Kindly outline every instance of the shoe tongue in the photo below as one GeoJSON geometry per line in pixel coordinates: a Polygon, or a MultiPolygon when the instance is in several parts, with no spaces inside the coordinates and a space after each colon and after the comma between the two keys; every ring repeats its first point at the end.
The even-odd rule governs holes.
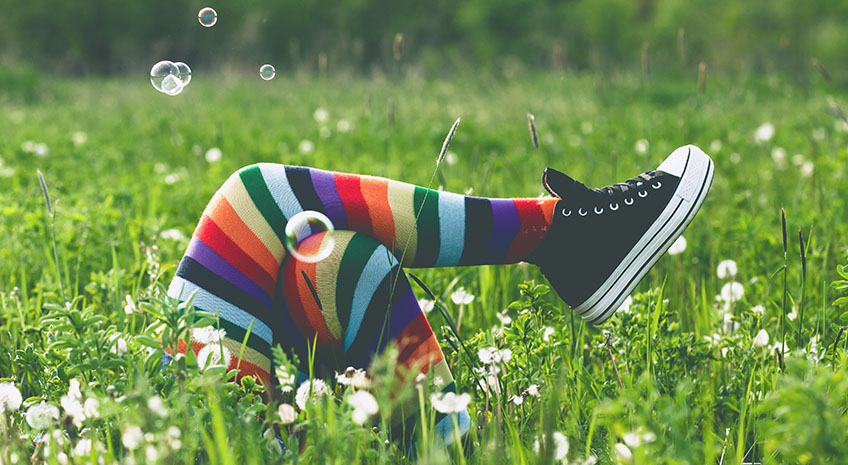
{"type": "Polygon", "coordinates": [[[567,194],[572,192],[578,185],[582,187],[582,184],[563,173],[549,167],[544,170],[542,182],[544,186],[549,193],[563,199],[567,194]]]}

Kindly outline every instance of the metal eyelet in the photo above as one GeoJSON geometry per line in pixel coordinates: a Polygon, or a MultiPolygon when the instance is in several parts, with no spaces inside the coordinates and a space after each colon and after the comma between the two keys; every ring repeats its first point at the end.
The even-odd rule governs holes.
{"type": "Polygon", "coordinates": [[[658,182],[654,185],[652,185],[652,188],[655,189],[659,189],[661,186],[662,185],[660,181],[656,181],[658,182]]]}
{"type": "Polygon", "coordinates": [[[585,216],[589,213],[588,212],[584,212],[582,208],[579,208],[578,213],[581,216],[585,216]]]}
{"type": "Polygon", "coordinates": [[[624,201],[625,204],[628,205],[632,205],[634,202],[635,201],[631,198],[625,198],[624,201]],[[629,199],[629,203],[628,201],[629,199]]]}
{"type": "Polygon", "coordinates": [[[572,212],[569,210],[563,209],[562,211],[562,215],[566,217],[570,216],[572,212]]]}
{"type": "Polygon", "coordinates": [[[594,209],[594,213],[598,215],[602,214],[603,212],[603,208],[601,207],[599,212],[599,207],[595,207],[594,209]]]}
{"type": "Polygon", "coordinates": [[[610,210],[615,211],[619,209],[619,205],[618,203],[612,204],[612,202],[609,206],[610,210]]]}
{"type": "Polygon", "coordinates": [[[638,196],[642,198],[646,197],[648,195],[647,191],[640,191],[639,193],[638,191],[638,196]]]}

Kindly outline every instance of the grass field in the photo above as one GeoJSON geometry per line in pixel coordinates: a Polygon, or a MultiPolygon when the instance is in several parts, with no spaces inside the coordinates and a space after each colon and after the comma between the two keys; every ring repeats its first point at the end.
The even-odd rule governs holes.
{"type": "MultiPolygon", "coordinates": [[[[230,173],[247,164],[266,161],[385,176],[425,186],[430,181],[442,141],[455,118],[463,119],[432,186],[484,196],[536,196],[542,193],[541,172],[550,165],[594,186],[612,184],[652,168],[678,145],[699,144],[716,162],[715,184],[700,213],[684,235],[688,247],[681,253],[664,257],[637,288],[630,306],[601,327],[586,326],[546,288],[524,283],[548,284],[532,265],[413,270],[442,300],[454,320],[461,311],[449,296],[461,286],[476,298],[464,308],[459,335],[468,350],[463,352],[444,315],[435,310],[428,315],[452,364],[459,391],[471,394],[472,428],[461,447],[432,445],[432,435],[422,437],[417,456],[426,463],[661,463],[665,464],[840,463],[847,457],[848,381],[844,308],[833,303],[848,285],[838,273],[848,260],[848,126],[835,107],[848,101],[848,93],[823,81],[804,89],[781,77],[711,80],[701,95],[694,80],[662,77],[578,75],[443,80],[279,77],[273,80],[197,73],[191,85],[177,98],[159,94],[143,79],[40,82],[26,101],[10,90],[0,97],[0,382],[12,383],[25,401],[10,413],[9,386],[0,386],[0,464],[25,463],[31,456],[46,463],[400,463],[409,458],[388,439],[387,415],[373,417],[371,429],[353,424],[348,390],[336,385],[333,395],[280,428],[288,449],[282,452],[270,426],[280,423],[276,402],[261,402],[262,387],[211,368],[202,373],[189,361],[161,368],[156,327],[166,327],[162,341],[185,335],[194,318],[164,301],[156,286],[167,286],[205,204],[230,173]],[[483,366],[477,351],[491,346],[512,351],[508,361],[483,366]],[[42,443],[32,446],[39,432],[23,415],[42,401],[62,409],[41,408],[42,443]],[[540,147],[532,147],[525,113],[535,114],[540,147]],[[49,214],[35,170],[43,172],[55,216],[49,214]],[[723,260],[735,261],[736,274],[716,273],[723,260]],[[68,392],[72,378],[82,382],[81,397],[68,392]],[[556,431],[567,437],[568,451],[553,438],[556,431]],[[786,237],[782,234],[781,207],[786,208],[786,237]]],[[[388,361],[382,360],[373,374],[381,412],[390,412],[388,361]]],[[[433,420],[429,399],[421,392],[424,417],[433,420]]],[[[399,397],[420,395],[410,386],[399,397]]]]}

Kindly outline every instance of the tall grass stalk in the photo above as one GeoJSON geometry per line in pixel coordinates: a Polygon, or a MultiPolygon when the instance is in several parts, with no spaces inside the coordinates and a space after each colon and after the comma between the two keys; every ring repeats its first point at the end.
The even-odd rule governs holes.
{"type": "Polygon", "coordinates": [[[782,272],[783,270],[783,281],[782,308],[780,324],[781,330],[781,342],[780,363],[781,369],[783,365],[782,362],[783,355],[785,354],[786,344],[785,340],[786,332],[786,325],[787,311],[786,313],[788,291],[787,286],[787,265],[788,267],[787,251],[788,247],[787,242],[787,235],[785,211],[784,208],[781,208],[781,219],[783,248],[783,258],[784,262],[782,272]]]}
{"type": "Polygon", "coordinates": [[[37,174],[47,209],[50,220],[50,228],[51,232],[53,249],[58,281],[63,302],[67,302],[63,281],[61,267],[59,260],[58,249],[55,232],[55,216],[48,190],[43,175],[40,170],[37,170],[37,174]]]}

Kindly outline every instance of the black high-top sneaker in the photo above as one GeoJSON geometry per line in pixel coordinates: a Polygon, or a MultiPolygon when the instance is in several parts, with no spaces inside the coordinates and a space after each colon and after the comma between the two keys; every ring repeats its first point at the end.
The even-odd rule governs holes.
{"type": "Polygon", "coordinates": [[[561,298],[585,319],[594,324],[602,323],[612,315],[650,269],[691,222],[709,191],[714,171],[712,160],[696,146],[688,145],[677,149],[654,170],[646,172],[625,182],[598,189],[592,189],[560,172],[547,167],[543,176],[543,182],[548,192],[562,199],[557,202],[551,227],[540,244],[527,261],[537,265],[561,298]]]}

